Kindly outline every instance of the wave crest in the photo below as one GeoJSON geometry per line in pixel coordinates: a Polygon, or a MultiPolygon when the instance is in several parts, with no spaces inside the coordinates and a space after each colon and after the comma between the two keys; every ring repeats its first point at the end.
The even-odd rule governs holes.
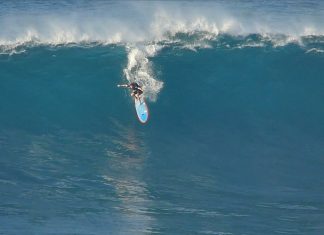
{"type": "Polygon", "coordinates": [[[235,36],[255,34],[266,35],[286,35],[287,37],[298,38],[311,35],[324,35],[323,18],[324,9],[320,7],[312,12],[308,9],[297,9],[293,11],[279,12],[268,9],[261,4],[253,1],[244,8],[236,8],[225,2],[176,2],[123,2],[112,4],[101,2],[94,6],[85,6],[74,9],[56,8],[49,11],[42,10],[38,5],[33,7],[40,8],[38,14],[32,13],[30,9],[8,9],[0,14],[0,45],[19,45],[32,42],[55,45],[60,44],[92,42],[99,42],[103,44],[128,43],[147,43],[153,41],[167,40],[179,33],[192,34],[204,31],[210,40],[221,34],[227,34],[235,36]]]}

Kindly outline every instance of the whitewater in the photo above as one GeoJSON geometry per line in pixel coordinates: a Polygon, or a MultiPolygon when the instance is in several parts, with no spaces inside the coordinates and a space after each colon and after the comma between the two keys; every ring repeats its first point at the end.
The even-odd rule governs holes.
{"type": "Polygon", "coordinates": [[[217,1],[50,1],[0,1],[0,234],[216,234],[220,235],[267,234],[320,234],[324,232],[323,168],[324,164],[324,2],[312,0],[257,1],[253,0],[217,1]],[[150,121],[145,125],[140,124],[136,118],[133,101],[127,90],[117,88],[117,84],[127,83],[137,81],[142,86],[150,111],[150,121]]]}

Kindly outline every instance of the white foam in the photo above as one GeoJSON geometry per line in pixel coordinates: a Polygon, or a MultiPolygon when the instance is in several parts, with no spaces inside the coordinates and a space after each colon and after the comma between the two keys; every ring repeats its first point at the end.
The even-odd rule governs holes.
{"type": "Polygon", "coordinates": [[[304,53],[324,53],[324,50],[316,48],[312,48],[308,50],[304,53]]]}
{"type": "Polygon", "coordinates": [[[166,40],[180,32],[191,34],[197,32],[204,32],[206,37],[214,38],[221,33],[234,35],[261,34],[280,34],[296,38],[308,35],[324,35],[323,16],[319,13],[313,16],[305,10],[306,14],[289,12],[271,12],[262,8],[262,4],[257,3],[258,8],[247,5],[246,9],[234,7],[229,3],[221,2],[187,2],[174,2],[121,2],[113,5],[101,3],[97,6],[92,6],[91,10],[87,9],[77,8],[70,11],[59,9],[54,10],[49,13],[40,11],[36,14],[31,14],[27,11],[9,13],[0,15],[0,45],[19,45],[32,42],[51,44],[61,44],[87,42],[99,42],[104,44],[119,43],[134,43],[166,40]]]}
{"type": "Polygon", "coordinates": [[[155,55],[161,47],[156,45],[151,44],[146,46],[140,47],[132,46],[128,46],[127,51],[128,49],[128,63],[125,69],[124,68],[124,72],[126,79],[130,82],[136,82],[143,87],[144,92],[144,96],[148,98],[152,101],[155,101],[159,92],[163,86],[163,82],[156,79],[152,68],[152,64],[149,60],[149,58],[155,55]]]}

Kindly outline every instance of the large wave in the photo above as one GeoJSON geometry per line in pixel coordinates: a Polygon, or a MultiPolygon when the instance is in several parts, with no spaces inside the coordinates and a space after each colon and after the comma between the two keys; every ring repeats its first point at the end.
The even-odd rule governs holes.
{"type": "MultiPolygon", "coordinates": [[[[0,53],[11,54],[25,52],[26,46],[43,45],[74,45],[85,46],[119,44],[124,45],[128,52],[128,63],[124,70],[125,78],[129,81],[137,81],[145,87],[146,96],[154,101],[163,84],[162,82],[157,80],[149,58],[157,54],[162,48],[171,44],[194,50],[198,48],[220,47],[236,48],[262,46],[283,46],[293,42],[303,46],[312,42],[323,43],[324,27],[324,4],[313,1],[298,1],[293,5],[287,1],[275,2],[264,4],[257,1],[236,2],[238,6],[233,3],[227,3],[223,1],[207,2],[194,1],[154,2],[135,2],[131,1],[115,2],[94,1],[90,3],[66,2],[60,1],[56,4],[45,2],[32,1],[22,4],[6,3],[0,12],[0,53]]],[[[307,47],[308,52],[322,53],[323,47],[307,47]]]]}

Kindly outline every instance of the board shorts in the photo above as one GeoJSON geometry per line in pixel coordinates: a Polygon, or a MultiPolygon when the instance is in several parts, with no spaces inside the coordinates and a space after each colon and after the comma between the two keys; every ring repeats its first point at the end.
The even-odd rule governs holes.
{"type": "Polygon", "coordinates": [[[144,92],[138,89],[135,89],[133,92],[136,96],[137,94],[140,95],[144,92]]]}

